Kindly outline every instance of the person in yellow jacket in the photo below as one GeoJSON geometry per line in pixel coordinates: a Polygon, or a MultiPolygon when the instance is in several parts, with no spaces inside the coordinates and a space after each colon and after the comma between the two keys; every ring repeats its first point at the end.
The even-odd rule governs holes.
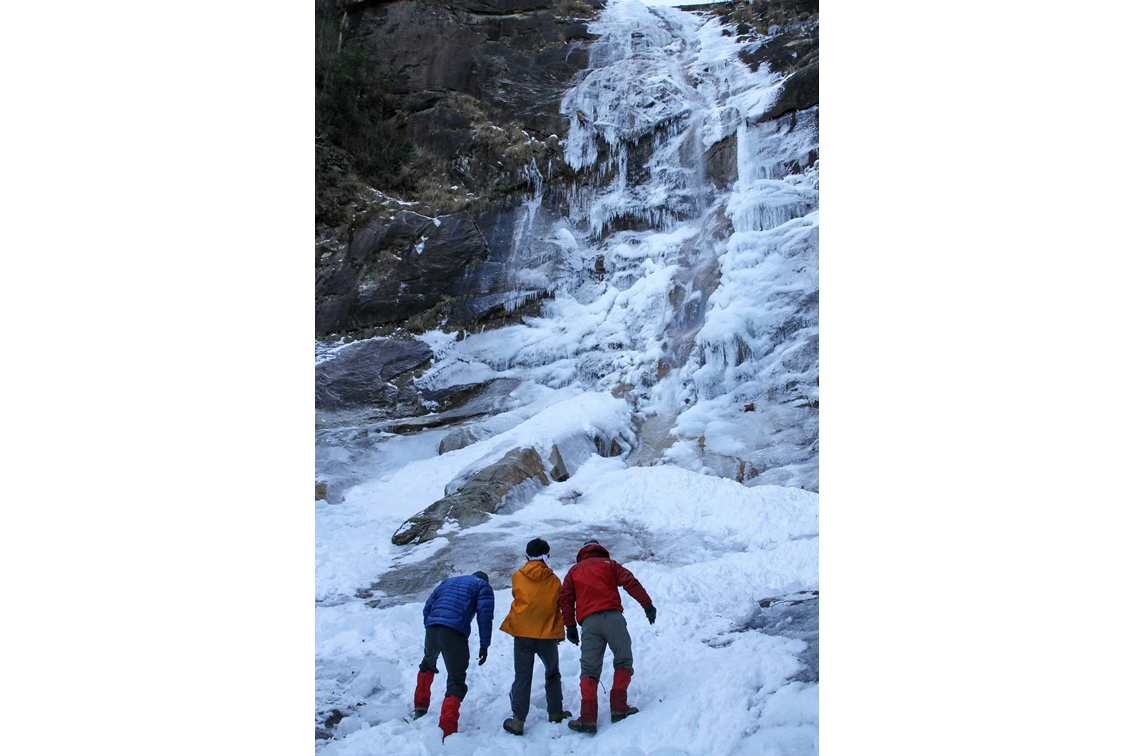
{"type": "Polygon", "coordinates": [[[526,549],[527,563],[512,575],[512,606],[500,629],[514,637],[515,678],[510,695],[513,716],[503,722],[504,730],[515,735],[522,735],[529,708],[534,664],[534,658],[537,654],[544,666],[548,716],[550,722],[558,723],[572,716],[571,712],[562,710],[563,696],[557,645],[566,637],[559,601],[561,582],[547,564],[550,548],[546,541],[538,537],[528,543],[526,549]]]}

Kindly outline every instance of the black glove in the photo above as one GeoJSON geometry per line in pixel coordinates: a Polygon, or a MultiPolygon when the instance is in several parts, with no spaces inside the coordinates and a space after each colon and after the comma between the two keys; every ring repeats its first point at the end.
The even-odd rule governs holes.
{"type": "Polygon", "coordinates": [[[488,653],[488,647],[481,647],[479,651],[478,666],[482,665],[486,662],[488,653]]]}
{"type": "Polygon", "coordinates": [[[579,638],[578,631],[576,626],[566,626],[566,637],[568,641],[575,645],[579,645],[579,638]]]}
{"type": "Polygon", "coordinates": [[[657,613],[656,606],[651,605],[644,608],[645,613],[648,620],[651,625],[654,624],[656,617],[657,613]]]}

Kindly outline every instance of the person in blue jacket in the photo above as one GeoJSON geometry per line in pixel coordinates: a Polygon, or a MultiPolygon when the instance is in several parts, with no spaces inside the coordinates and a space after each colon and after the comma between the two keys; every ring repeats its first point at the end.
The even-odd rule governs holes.
{"type": "Polygon", "coordinates": [[[468,641],[471,633],[471,617],[476,614],[480,641],[479,666],[485,663],[490,645],[494,610],[494,596],[486,573],[479,571],[470,575],[448,578],[436,587],[426,602],[423,611],[425,630],[425,653],[420,665],[414,697],[414,719],[425,716],[429,707],[430,691],[434,676],[439,672],[436,663],[439,654],[443,657],[447,673],[446,693],[442,705],[439,723],[444,738],[457,731],[460,705],[468,690],[465,680],[470,657],[468,641]]]}

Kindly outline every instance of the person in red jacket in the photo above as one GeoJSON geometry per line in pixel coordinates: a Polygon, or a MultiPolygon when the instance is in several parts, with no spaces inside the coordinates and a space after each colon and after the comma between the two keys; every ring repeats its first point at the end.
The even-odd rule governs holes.
{"type": "Polygon", "coordinates": [[[560,602],[567,640],[576,645],[580,645],[576,619],[583,627],[580,652],[581,674],[581,713],[579,718],[568,722],[569,728],[575,731],[597,733],[597,689],[606,647],[610,646],[613,655],[614,679],[610,694],[611,722],[618,722],[639,710],[627,705],[627,690],[633,673],[631,645],[618,589],[622,588],[643,606],[648,620],[652,625],[656,618],[656,610],[649,595],[632,573],[611,558],[607,550],[594,540],[588,540],[577,554],[576,564],[571,567],[562,583],[560,602]]]}

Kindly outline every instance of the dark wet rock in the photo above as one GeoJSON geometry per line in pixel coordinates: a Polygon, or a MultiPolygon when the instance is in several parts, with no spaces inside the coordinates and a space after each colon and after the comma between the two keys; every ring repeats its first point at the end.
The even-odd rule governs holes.
{"type": "Polygon", "coordinates": [[[547,485],[548,481],[540,455],[533,448],[517,448],[509,451],[498,461],[483,468],[453,491],[404,523],[392,537],[392,542],[396,545],[425,542],[433,539],[446,522],[452,520],[462,529],[487,521],[489,515],[497,510],[506,495],[518,486],[532,480],[537,481],[539,485],[547,485]]]}
{"type": "Polygon", "coordinates": [[[819,28],[816,24],[804,26],[795,30],[778,34],[748,47],[742,52],[740,57],[752,70],[756,70],[765,62],[773,72],[789,75],[813,65],[818,65],[819,51],[819,28]]]}
{"type": "Polygon", "coordinates": [[[622,453],[622,447],[618,442],[600,433],[593,435],[581,435],[562,439],[552,446],[549,458],[552,479],[559,482],[569,479],[596,452],[604,457],[617,456],[622,453]],[[612,447],[618,449],[618,454],[611,454],[612,447]]]}
{"type": "Polygon", "coordinates": [[[507,378],[489,381],[484,383],[458,387],[458,392],[422,390],[421,395],[423,400],[436,403],[441,410],[429,414],[380,424],[377,428],[383,432],[403,434],[416,432],[428,428],[436,428],[482,416],[498,414],[512,408],[515,403],[510,394],[520,385],[520,380],[507,378]]]}
{"type": "Polygon", "coordinates": [[[805,110],[819,105],[819,64],[816,62],[791,75],[784,82],[782,91],[775,105],[756,121],[763,122],[772,120],[792,112],[805,110]]]}
{"type": "Polygon", "coordinates": [[[317,410],[339,410],[361,407],[378,407],[389,410],[407,409],[420,408],[420,401],[412,386],[412,372],[428,363],[433,353],[427,344],[416,340],[372,339],[345,347],[333,358],[320,363],[315,367],[315,405],[317,410]]]}
{"type": "Polygon", "coordinates": [[[378,221],[356,229],[350,240],[349,251],[351,259],[362,260],[377,252],[388,250],[400,250],[416,242],[425,235],[427,231],[435,227],[433,219],[415,212],[401,211],[389,222],[378,221]]]}
{"type": "Polygon", "coordinates": [[[484,258],[488,251],[472,215],[462,214],[438,218],[439,226],[431,224],[413,246],[407,244],[397,250],[398,256],[392,261],[366,258],[358,280],[357,296],[351,308],[348,321],[335,330],[397,322],[426,311],[442,303],[448,287],[470,263],[484,258]]]}
{"type": "Polygon", "coordinates": [[[442,455],[448,452],[464,448],[480,441],[490,436],[489,432],[477,426],[462,426],[446,435],[439,443],[438,454],[442,455]]]}
{"type": "Polygon", "coordinates": [[[818,8],[802,11],[797,17],[799,22],[788,26],[766,40],[758,54],[760,58],[767,61],[772,71],[789,75],[814,65],[818,65],[819,57],[819,39],[818,8]]]}
{"type": "Polygon", "coordinates": [[[466,405],[487,392],[497,395],[505,391],[510,392],[520,383],[516,379],[500,379],[495,381],[448,386],[438,389],[423,389],[422,393],[423,399],[437,406],[438,410],[443,412],[455,409],[466,405]]]}
{"type": "Polygon", "coordinates": [[[495,496],[504,497],[513,487],[531,478],[538,479],[541,485],[548,485],[542,458],[533,448],[513,448],[498,461],[471,473],[461,474],[447,485],[445,491],[447,495],[484,489],[495,496]]]}
{"type": "MultiPolygon", "coordinates": [[[[557,108],[563,91],[570,86],[574,73],[587,65],[586,51],[571,43],[591,39],[584,25],[558,13],[559,0],[457,0],[424,4],[402,0],[367,3],[351,14],[350,29],[380,66],[405,74],[404,88],[410,92],[458,93],[476,98],[478,106],[492,115],[518,121],[523,128],[543,134],[567,132],[557,108]]],[[[431,149],[437,145],[426,141],[425,146],[431,149]]]]}
{"type": "Polygon", "coordinates": [[[315,733],[315,740],[329,740],[333,738],[332,733],[327,730],[320,728],[316,728],[315,733]]]}
{"type": "Polygon", "coordinates": [[[458,4],[473,13],[501,14],[513,14],[526,11],[540,10],[552,8],[557,4],[558,0],[463,0],[458,4]]]}
{"type": "Polygon", "coordinates": [[[315,483],[315,500],[327,500],[327,483],[315,483]]]}
{"type": "Polygon", "coordinates": [[[609,438],[600,433],[595,435],[592,439],[595,449],[601,457],[614,457],[622,455],[623,449],[617,438],[609,438]]]}
{"type": "MultiPolygon", "coordinates": [[[[317,230],[316,331],[318,338],[333,334],[386,335],[395,324],[418,333],[445,322],[468,321],[494,328],[507,322],[502,316],[546,293],[533,286],[514,293],[506,287],[470,293],[448,290],[456,274],[484,259],[484,246],[471,237],[450,238],[445,250],[436,248],[450,228],[432,230],[424,213],[448,224],[453,217],[465,222],[471,212],[487,238],[496,222],[511,223],[510,214],[534,191],[532,164],[543,173],[570,179],[575,173],[564,163],[560,138],[568,133],[569,123],[559,111],[562,96],[588,64],[588,44],[596,37],[587,31],[587,20],[594,16],[600,0],[347,0],[337,5],[344,9],[341,44],[357,43],[368,61],[390,78],[392,110],[383,125],[414,146],[414,154],[401,179],[380,189],[419,203],[391,219],[389,200],[360,189],[359,197],[340,197],[341,211],[322,214],[349,219],[317,230]],[[424,252],[413,251],[428,236],[424,252]]],[[[344,175],[350,156],[337,156],[336,171],[344,175]]]]}
{"type": "Polygon", "coordinates": [[[336,726],[345,716],[339,709],[334,709],[324,723],[324,727],[330,729],[336,726]]]}
{"type": "MultiPolygon", "coordinates": [[[[391,220],[379,217],[353,232],[347,251],[318,262],[316,273],[316,335],[320,337],[402,322],[444,304],[448,286],[473,261],[485,258],[486,248],[473,217],[466,213],[430,218],[403,212],[391,220]]],[[[437,324],[431,320],[422,324],[423,329],[437,324]]]]}
{"type": "Polygon", "coordinates": [[[706,171],[718,189],[724,189],[738,178],[737,138],[734,134],[712,145],[706,157],[706,171]]]}
{"type": "Polygon", "coordinates": [[[727,3],[687,8],[695,12],[717,14],[725,24],[734,24],[739,38],[751,40],[739,56],[754,72],[765,64],[774,72],[784,75],[783,87],[776,102],[758,121],[770,121],[792,112],[802,111],[819,105],[819,0],[767,0],[759,3],[727,3]]]}
{"type": "Polygon", "coordinates": [[[461,213],[430,219],[411,213],[400,213],[392,222],[379,217],[355,231],[348,247],[317,261],[316,286],[316,334],[321,338],[337,333],[363,333],[372,328],[387,334],[396,326],[415,333],[445,325],[449,327],[500,326],[517,319],[526,306],[549,296],[549,275],[533,275],[536,266],[554,257],[555,247],[541,232],[555,223],[558,217],[541,208],[534,226],[518,199],[509,196],[480,214],[461,213]],[[522,232],[532,238],[517,249],[517,234],[522,232]]]}
{"type": "Polygon", "coordinates": [[[555,277],[548,261],[559,259],[559,250],[549,238],[549,232],[560,219],[545,208],[536,209],[534,218],[530,216],[530,210],[516,202],[502,202],[495,210],[476,215],[476,221],[486,245],[485,257],[468,267],[445,290],[453,299],[448,311],[450,321],[456,323],[478,324],[489,323],[511,313],[522,313],[528,305],[534,304],[537,313],[540,300],[550,295],[549,284],[555,277]]]}
{"type": "Polygon", "coordinates": [[[565,462],[559,450],[558,445],[553,445],[549,461],[552,467],[550,476],[554,481],[559,482],[567,480],[570,476],[565,462]]]}

